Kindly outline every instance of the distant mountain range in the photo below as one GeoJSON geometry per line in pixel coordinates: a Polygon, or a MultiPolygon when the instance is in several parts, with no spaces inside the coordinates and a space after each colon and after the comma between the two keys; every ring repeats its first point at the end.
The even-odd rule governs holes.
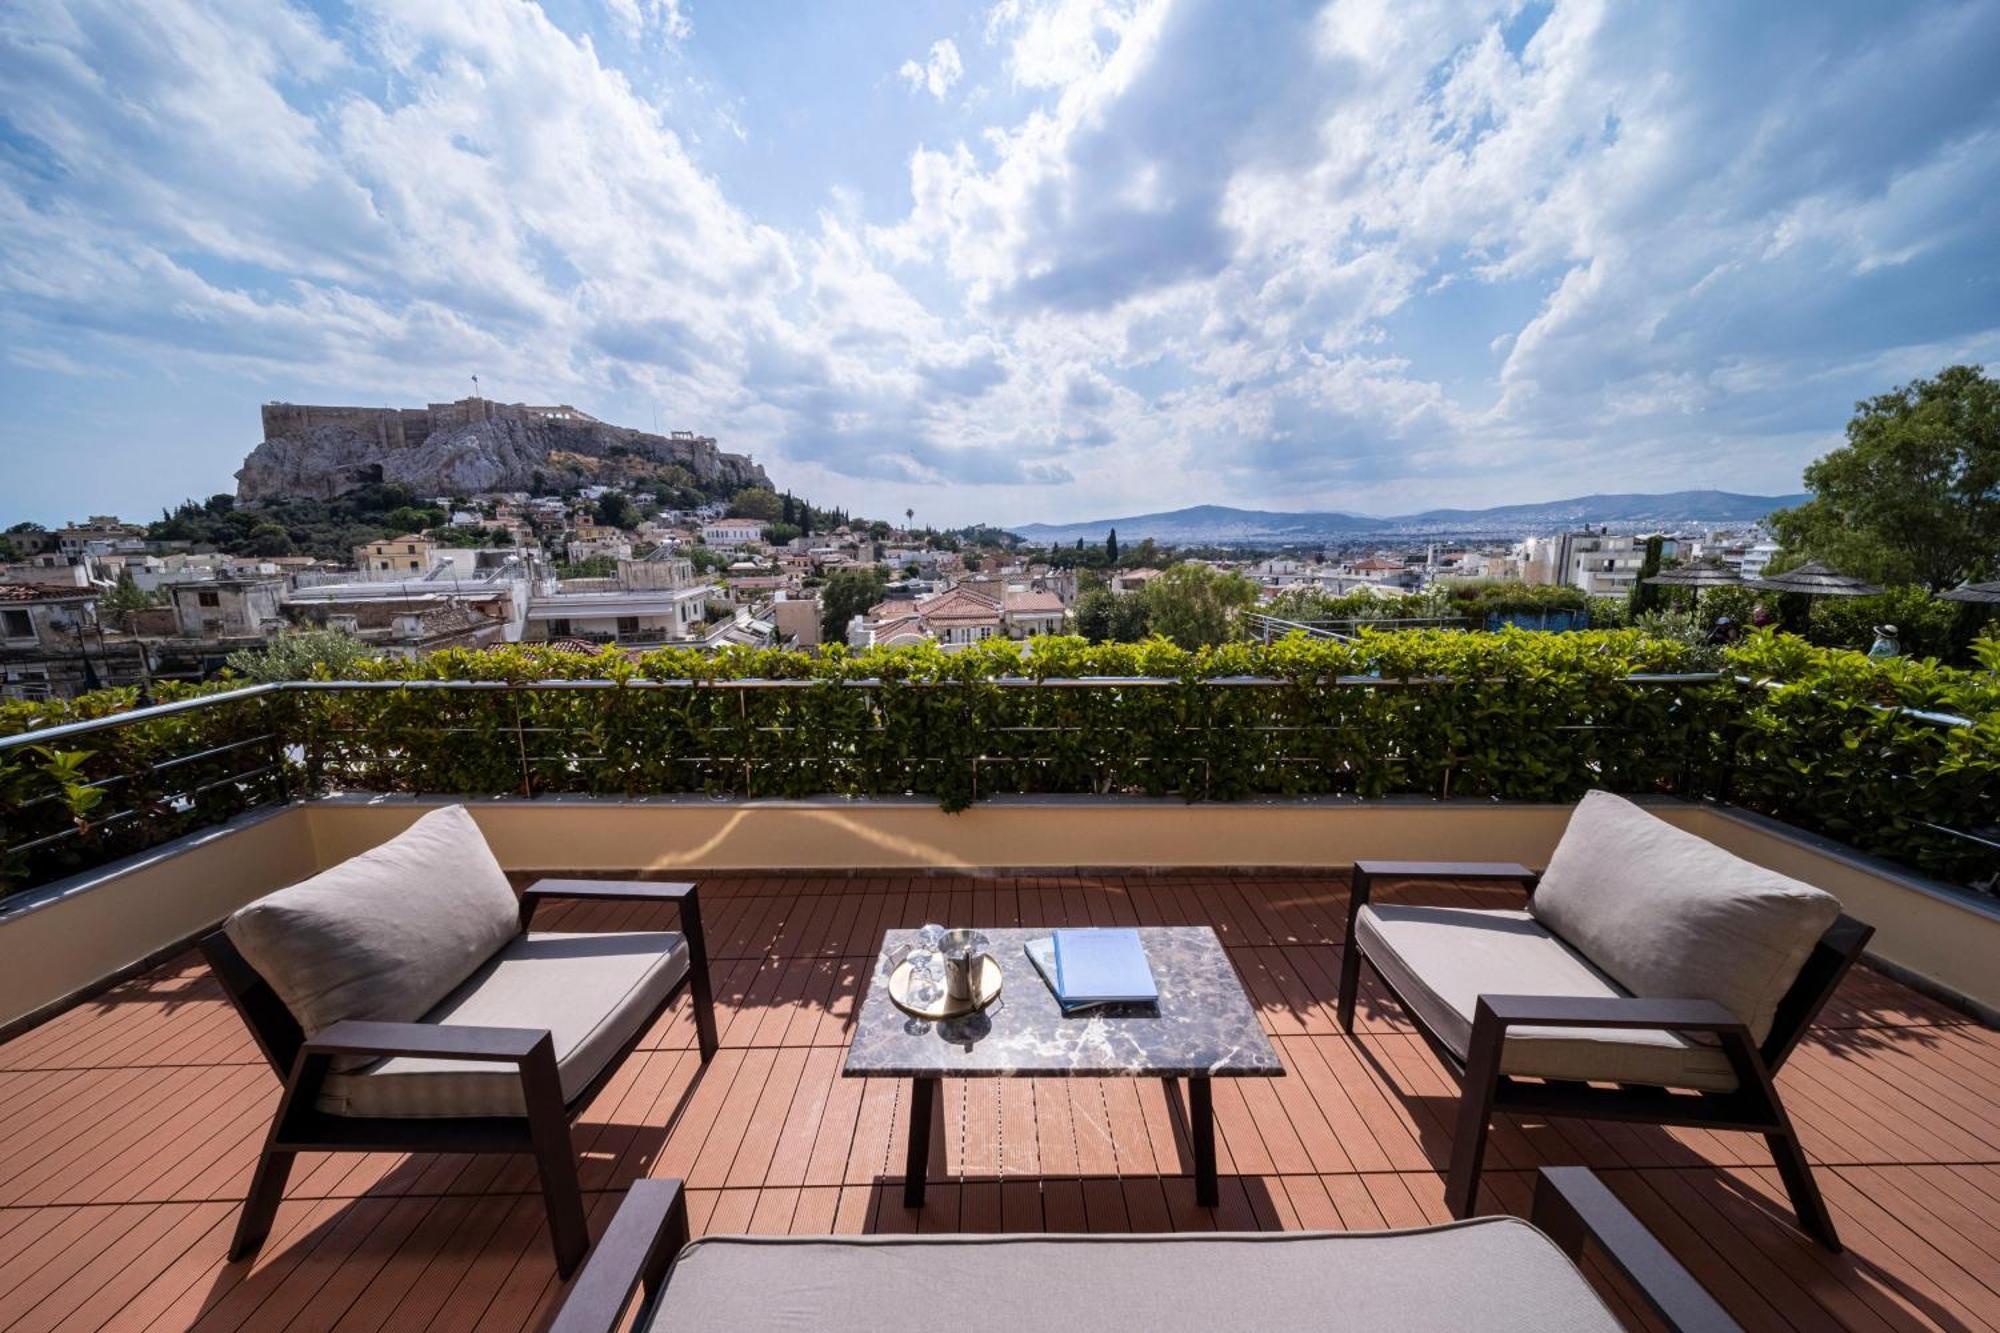
{"type": "Polygon", "coordinates": [[[1545,502],[1478,509],[1439,509],[1381,518],[1340,511],[1294,512],[1246,510],[1214,505],[1065,524],[1029,523],[1008,529],[1031,543],[1101,542],[1114,527],[1122,544],[1151,538],[1160,543],[1180,545],[1286,545],[1382,536],[1531,533],[1604,525],[1622,529],[1695,523],[1747,523],[1807,501],[1809,495],[1757,496],[1713,490],[1692,490],[1666,493],[1599,494],[1545,502]]]}

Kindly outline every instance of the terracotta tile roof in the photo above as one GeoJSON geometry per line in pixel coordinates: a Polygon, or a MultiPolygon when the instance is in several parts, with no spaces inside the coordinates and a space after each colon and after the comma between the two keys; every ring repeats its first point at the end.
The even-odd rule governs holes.
{"type": "Polygon", "coordinates": [[[917,614],[925,621],[978,622],[998,620],[1001,605],[991,598],[964,588],[955,588],[916,603],[917,614]]]}
{"type": "Polygon", "coordinates": [[[1012,614],[1060,614],[1065,610],[1062,601],[1056,594],[1044,591],[1008,592],[1005,596],[1005,609],[1012,614]]]}

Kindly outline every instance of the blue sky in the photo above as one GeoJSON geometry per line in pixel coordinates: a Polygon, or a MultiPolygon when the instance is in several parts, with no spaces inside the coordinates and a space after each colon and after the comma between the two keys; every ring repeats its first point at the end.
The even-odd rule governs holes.
{"type": "Polygon", "coordinates": [[[1956,361],[2000,361],[2000,3],[1691,4],[994,0],[963,4],[669,0],[328,0],[12,0],[0,21],[0,520],[131,513],[230,488],[264,400],[412,403],[462,396],[475,373],[491,397],[572,403],[618,423],[708,431],[815,500],[948,522],[1070,519],[1195,503],[1386,512],[1696,485],[1782,493],[1838,438],[1855,399],[1956,361]]]}

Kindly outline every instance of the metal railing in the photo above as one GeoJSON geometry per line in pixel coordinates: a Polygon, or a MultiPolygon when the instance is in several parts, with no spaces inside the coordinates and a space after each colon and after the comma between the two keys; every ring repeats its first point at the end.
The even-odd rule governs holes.
{"type": "MultiPolygon", "coordinates": [[[[1201,800],[1280,792],[1359,790],[1391,773],[1393,790],[1455,796],[1462,773],[1489,787],[1494,765],[1441,739],[1454,692],[1493,682],[1461,677],[1002,677],[972,680],[790,679],[321,681],[254,685],[0,738],[0,894],[107,861],[260,807],[339,787],[533,796],[560,791],[781,795],[925,792],[955,807],[998,792],[1159,790],[1201,800]],[[694,721],[671,734],[691,743],[670,753],[644,753],[663,723],[653,707],[687,711],[694,721]],[[800,704],[800,695],[832,691],[856,700],[832,714],[800,704]],[[1180,691],[1170,711],[1136,709],[1127,697],[1180,691]],[[966,701],[982,691],[999,701],[975,722],[966,701]],[[65,781],[50,775],[65,756],[83,756],[65,781]],[[550,707],[550,701],[602,696],[601,705],[550,707]],[[416,712],[393,710],[412,696],[433,700],[416,712]],[[1271,692],[1269,701],[1246,702],[1245,692],[1271,692]],[[905,748],[890,733],[923,738],[905,748]],[[1384,691],[1399,703],[1366,704],[1384,691]]],[[[1595,683],[1601,695],[1525,734],[1498,737],[1499,744],[1586,776],[1615,770],[1664,790],[1728,799],[1732,786],[1730,744],[1700,754],[1703,718],[1683,709],[1652,733],[1627,735],[1626,707],[1663,689],[1699,708],[1703,686],[1763,684],[1712,672],[1633,674],[1595,683]]],[[[1994,833],[1929,824],[1935,834],[1992,849],[1994,833]]],[[[1939,728],[1973,725],[1951,714],[1884,709],[1939,728]]]]}
{"type": "Polygon", "coordinates": [[[1292,633],[1301,633],[1310,638],[1357,642],[1361,630],[1464,629],[1467,621],[1461,616],[1396,617],[1373,618],[1357,617],[1298,621],[1277,617],[1261,611],[1246,611],[1239,613],[1240,622],[1261,642],[1268,643],[1292,633]]]}

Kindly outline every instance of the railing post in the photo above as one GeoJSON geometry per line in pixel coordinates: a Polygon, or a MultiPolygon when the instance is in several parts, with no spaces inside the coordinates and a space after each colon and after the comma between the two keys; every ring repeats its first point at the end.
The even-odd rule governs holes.
{"type": "Polygon", "coordinates": [[[267,696],[257,701],[264,716],[264,725],[269,737],[268,752],[272,766],[278,802],[284,803],[290,800],[290,786],[287,767],[286,736],[281,722],[289,710],[289,694],[280,693],[267,696]],[[279,714],[279,721],[274,721],[271,715],[275,712],[279,714]],[[285,705],[281,708],[277,702],[284,699],[285,705]]]}
{"type": "Polygon", "coordinates": [[[531,799],[534,795],[531,764],[526,747],[524,727],[518,686],[510,684],[507,689],[512,706],[514,727],[521,778],[521,789],[523,797],[531,799]]]}

